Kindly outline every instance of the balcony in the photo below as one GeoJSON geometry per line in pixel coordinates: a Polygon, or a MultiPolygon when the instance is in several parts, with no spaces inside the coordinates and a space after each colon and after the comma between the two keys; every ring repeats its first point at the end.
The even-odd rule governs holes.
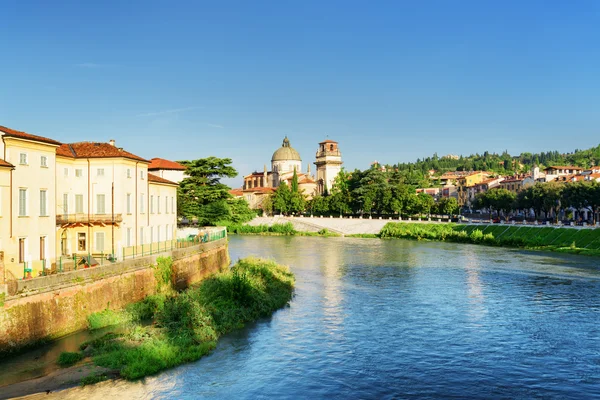
{"type": "Polygon", "coordinates": [[[316,156],[317,158],[329,156],[341,157],[341,153],[338,148],[338,150],[330,151],[329,150],[321,151],[322,150],[317,151],[316,156]]]}
{"type": "Polygon", "coordinates": [[[123,221],[122,214],[92,214],[78,213],[76,214],[58,214],[56,217],[56,224],[59,225],[95,225],[110,225],[114,222],[115,223],[120,223],[123,221]]]}

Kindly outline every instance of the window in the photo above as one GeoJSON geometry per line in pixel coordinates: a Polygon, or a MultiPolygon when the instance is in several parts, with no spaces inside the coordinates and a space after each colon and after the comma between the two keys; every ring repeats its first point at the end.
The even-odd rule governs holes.
{"type": "Polygon", "coordinates": [[[157,240],[159,243],[161,239],[160,238],[160,226],[157,226],[157,240]]]}
{"type": "Polygon", "coordinates": [[[47,216],[47,190],[43,189],[41,190],[40,191],[40,216],[47,216]]]}
{"type": "Polygon", "coordinates": [[[26,238],[19,238],[19,263],[21,263],[25,262],[26,244],[26,238]]]}
{"type": "Polygon", "coordinates": [[[41,156],[40,163],[41,167],[47,167],[47,157],[45,156],[41,156]]]}
{"type": "Polygon", "coordinates": [[[126,206],[127,214],[131,214],[131,195],[129,192],[127,195],[127,201],[126,206]]]}
{"type": "Polygon", "coordinates": [[[170,235],[169,226],[168,223],[165,227],[165,237],[166,235],[165,239],[168,240],[170,239],[170,235]]]}
{"type": "Polygon", "coordinates": [[[75,176],[78,177],[82,177],[82,169],[76,169],[75,172],[75,176]]]}
{"type": "Polygon", "coordinates": [[[154,197],[152,194],[150,197],[150,213],[153,214],[154,212],[154,197]]]}
{"type": "Polygon", "coordinates": [[[144,213],[145,212],[144,205],[145,204],[144,197],[144,193],[140,194],[140,213],[144,213]]]}
{"type": "Polygon", "coordinates": [[[168,213],[168,196],[165,196],[165,213],[169,214],[168,213]]]}
{"type": "Polygon", "coordinates": [[[78,213],[83,213],[83,195],[81,194],[76,194],[75,197],[76,204],[75,205],[75,212],[78,213]]]}
{"type": "Polygon", "coordinates": [[[105,214],[105,195],[103,194],[97,194],[96,197],[97,210],[97,214],[105,214]]]}
{"type": "Polygon", "coordinates": [[[69,170],[68,168],[64,168],[64,177],[68,177],[69,175],[69,170]]]}
{"type": "Polygon", "coordinates": [[[174,209],[175,209],[174,197],[172,195],[171,200],[171,213],[175,213],[174,209]]]}
{"type": "Polygon", "coordinates": [[[82,232],[79,232],[78,235],[78,251],[85,251],[86,249],[86,233],[82,232]]]}
{"type": "Polygon", "coordinates": [[[144,171],[140,171],[140,179],[143,180],[144,180],[144,171]]]}
{"type": "Polygon", "coordinates": [[[97,171],[97,176],[104,176],[104,168],[98,168],[97,171]]]}
{"type": "Polygon", "coordinates": [[[19,163],[22,165],[27,165],[27,154],[25,153],[20,153],[19,163]]]}
{"type": "Polygon", "coordinates": [[[104,245],[105,233],[103,232],[96,232],[95,235],[95,251],[98,253],[103,253],[104,251],[104,245]]]}
{"type": "Polygon", "coordinates": [[[157,210],[158,214],[162,213],[160,211],[160,196],[157,196],[157,210]]]}
{"type": "MultiPolygon", "coordinates": [[[[45,236],[41,236],[40,239],[40,260],[44,260],[46,257],[45,258],[46,252],[46,238],[45,236]]],[[[48,265],[46,268],[50,268],[48,265]]]]}
{"type": "Polygon", "coordinates": [[[64,214],[68,214],[69,213],[68,200],[68,193],[64,193],[63,196],[63,212],[64,214]]]}
{"type": "Polygon", "coordinates": [[[127,228],[126,242],[128,247],[131,246],[131,228],[127,228]]]}
{"type": "Polygon", "coordinates": [[[141,245],[145,244],[144,243],[143,237],[144,239],[143,232],[143,227],[140,227],[140,230],[139,234],[140,236],[139,240],[139,244],[141,245]]]}
{"type": "Polygon", "coordinates": [[[127,169],[127,178],[131,178],[131,169],[127,169]]]}
{"type": "Polygon", "coordinates": [[[150,243],[153,243],[154,239],[153,234],[154,232],[153,227],[150,227],[150,243]]]}
{"type": "Polygon", "coordinates": [[[19,188],[19,216],[22,217],[27,216],[28,207],[27,206],[27,189],[23,188],[19,188]]]}

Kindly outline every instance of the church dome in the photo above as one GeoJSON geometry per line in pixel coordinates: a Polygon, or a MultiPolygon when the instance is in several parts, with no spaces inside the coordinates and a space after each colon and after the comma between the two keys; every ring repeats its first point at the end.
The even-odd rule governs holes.
{"type": "Polygon", "coordinates": [[[290,142],[286,135],[283,141],[282,146],[274,152],[271,161],[286,161],[290,160],[301,161],[300,155],[295,149],[290,146],[290,142]]]}

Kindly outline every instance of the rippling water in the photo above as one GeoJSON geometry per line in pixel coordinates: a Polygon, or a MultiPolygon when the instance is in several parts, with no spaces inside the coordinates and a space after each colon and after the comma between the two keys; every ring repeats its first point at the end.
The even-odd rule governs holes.
{"type": "Polygon", "coordinates": [[[61,398],[106,398],[111,396],[134,398],[216,398],[220,399],[293,398],[587,398],[600,397],[600,268],[598,259],[537,253],[468,245],[390,240],[302,237],[231,237],[230,252],[233,260],[250,255],[269,257],[290,266],[297,278],[297,289],[290,307],[279,311],[271,318],[257,323],[222,339],[213,354],[195,363],[182,366],[137,383],[113,382],[61,394],[61,398]]]}

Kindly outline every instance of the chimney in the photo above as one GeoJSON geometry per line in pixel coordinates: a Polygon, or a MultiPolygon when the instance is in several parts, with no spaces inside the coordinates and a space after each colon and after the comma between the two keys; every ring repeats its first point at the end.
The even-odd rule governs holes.
{"type": "Polygon", "coordinates": [[[109,143],[111,146],[115,146],[115,141],[114,139],[110,139],[109,142],[109,143]]]}

